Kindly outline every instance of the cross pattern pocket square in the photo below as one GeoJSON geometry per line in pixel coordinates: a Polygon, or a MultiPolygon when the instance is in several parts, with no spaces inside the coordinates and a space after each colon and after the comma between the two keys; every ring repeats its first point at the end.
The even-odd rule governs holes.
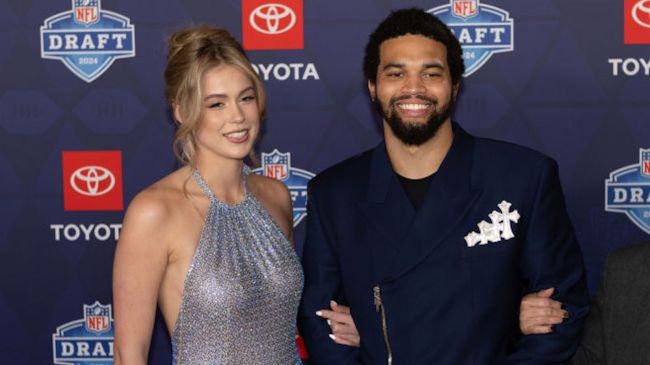
{"type": "Polygon", "coordinates": [[[479,231],[478,233],[473,231],[468,234],[464,237],[468,247],[473,247],[477,245],[484,245],[490,243],[499,242],[502,240],[508,240],[515,237],[511,226],[511,222],[517,223],[520,217],[518,210],[510,211],[512,204],[504,200],[498,204],[499,211],[493,210],[488,216],[492,222],[489,222],[483,220],[477,224],[479,231]]]}

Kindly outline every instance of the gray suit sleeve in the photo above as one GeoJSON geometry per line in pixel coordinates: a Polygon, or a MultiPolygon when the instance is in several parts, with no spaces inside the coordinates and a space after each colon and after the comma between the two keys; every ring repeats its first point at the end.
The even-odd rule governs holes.
{"type": "Polygon", "coordinates": [[[604,337],[604,312],[608,306],[607,302],[609,298],[607,298],[608,292],[608,278],[611,274],[608,275],[608,271],[606,267],[602,282],[585,323],[585,326],[582,340],[577,350],[570,363],[572,365],[596,365],[605,364],[604,337]]]}
{"type": "Polygon", "coordinates": [[[646,364],[650,354],[647,345],[650,334],[650,322],[647,315],[647,305],[650,294],[650,242],[646,242],[628,246],[616,250],[609,255],[606,262],[603,278],[591,312],[587,319],[583,340],[571,364],[587,364],[591,365],[606,364],[646,364]]]}

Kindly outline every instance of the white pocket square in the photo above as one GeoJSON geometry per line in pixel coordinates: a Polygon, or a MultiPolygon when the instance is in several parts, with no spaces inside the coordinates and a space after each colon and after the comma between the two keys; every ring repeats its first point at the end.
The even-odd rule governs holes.
{"type": "Polygon", "coordinates": [[[504,200],[497,205],[501,212],[494,210],[488,215],[492,223],[483,220],[477,224],[479,231],[478,233],[473,231],[468,234],[464,237],[468,247],[473,247],[477,245],[484,245],[489,243],[498,242],[502,240],[507,240],[515,237],[511,226],[511,222],[517,223],[520,217],[520,216],[517,210],[511,212],[510,209],[512,204],[504,200]]]}

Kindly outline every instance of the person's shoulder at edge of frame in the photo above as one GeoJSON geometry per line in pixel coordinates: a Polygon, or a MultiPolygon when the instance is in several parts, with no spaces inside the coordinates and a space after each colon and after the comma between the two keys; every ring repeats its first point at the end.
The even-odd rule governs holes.
{"type": "Polygon", "coordinates": [[[325,169],[312,178],[309,184],[312,189],[322,185],[340,184],[345,182],[349,179],[353,179],[359,176],[361,171],[369,169],[369,161],[376,146],[371,149],[364,151],[340,161],[325,169]]]}

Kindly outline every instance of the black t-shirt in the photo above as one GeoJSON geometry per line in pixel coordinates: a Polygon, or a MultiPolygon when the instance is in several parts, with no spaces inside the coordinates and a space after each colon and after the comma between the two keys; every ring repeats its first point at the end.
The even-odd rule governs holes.
{"type": "Polygon", "coordinates": [[[427,191],[432,179],[435,174],[436,173],[420,179],[412,179],[406,178],[398,174],[396,174],[407,196],[417,211],[421,206],[425,197],[427,191]]]}

